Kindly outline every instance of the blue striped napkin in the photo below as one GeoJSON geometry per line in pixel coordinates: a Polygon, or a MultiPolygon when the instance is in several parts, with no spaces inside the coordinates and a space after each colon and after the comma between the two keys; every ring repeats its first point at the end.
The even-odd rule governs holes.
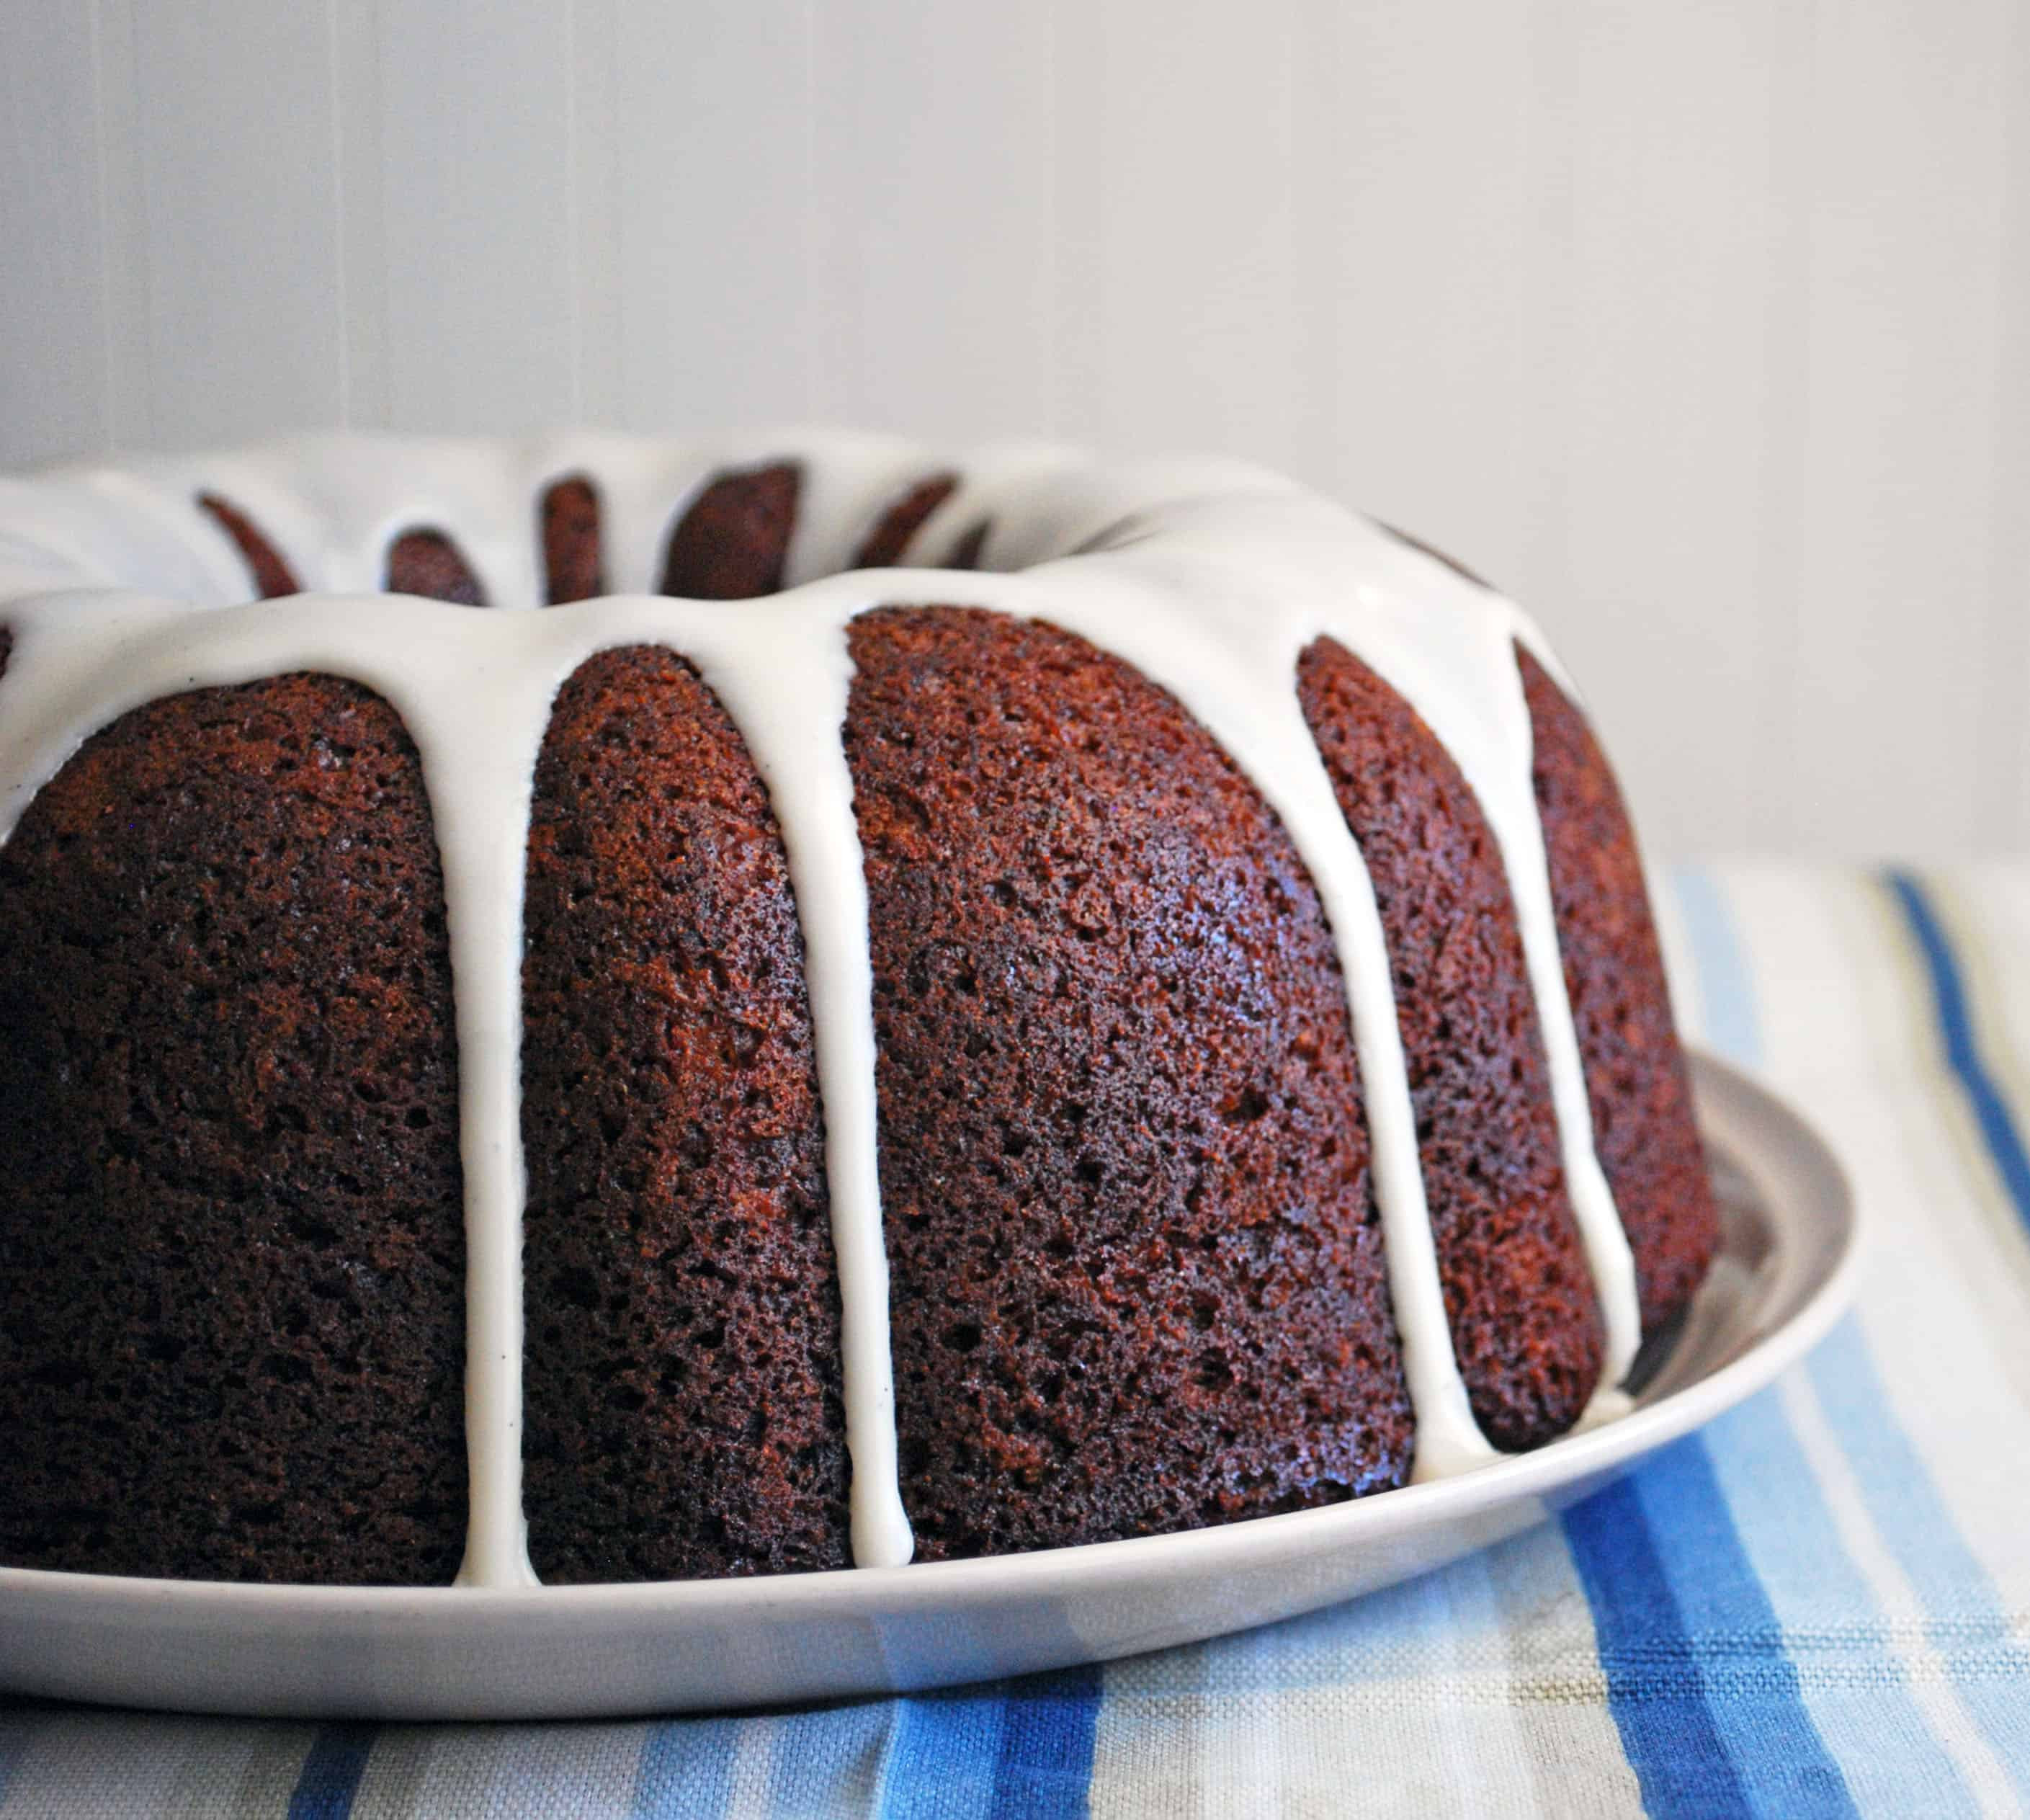
{"type": "Polygon", "coordinates": [[[1255,1814],[1954,1815],[2030,1807],[2030,867],[1884,875],[1735,866],[1680,874],[1663,905],[1685,1025],[1708,1046],[1769,1078],[1827,1132],[1871,1206],[1875,1245],[1857,1314],[1779,1385],[1547,1527],[1401,1588],[1255,1633],[1110,1666],[944,1695],[726,1719],[519,1727],[297,1726],[0,1707],[0,1816],[113,1814],[344,1816],[886,1814],[899,1816],[1255,1814]]]}

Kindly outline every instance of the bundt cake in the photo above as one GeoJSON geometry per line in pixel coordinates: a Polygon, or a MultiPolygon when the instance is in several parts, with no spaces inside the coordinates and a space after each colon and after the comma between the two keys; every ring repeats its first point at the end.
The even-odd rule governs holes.
{"type": "Polygon", "coordinates": [[[0,482],[0,1565],[167,1577],[490,1586],[794,1572],[1055,1547],[1288,1512],[1461,1470],[1614,1413],[1639,1345],[1680,1316],[1713,1253],[1717,1228],[1630,825],[1588,721],[1535,627],[1502,596],[1409,539],[1255,469],[1203,463],[1111,468],[1028,447],[944,463],[890,440],[824,435],[686,444],[586,434],[511,444],[337,437],[0,482]]]}

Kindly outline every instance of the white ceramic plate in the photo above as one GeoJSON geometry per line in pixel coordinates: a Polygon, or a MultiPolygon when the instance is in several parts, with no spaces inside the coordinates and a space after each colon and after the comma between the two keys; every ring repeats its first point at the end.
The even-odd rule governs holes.
{"type": "Polygon", "coordinates": [[[1457,1478],[1318,1509],[1181,1534],[1001,1558],[761,1579],[510,1591],[342,1589],[149,1580],[0,1568],[0,1689],[64,1699],[247,1714],[421,1719],[579,1717],[712,1709],[923,1688],[1126,1655],[1278,1620],[1389,1585],[1522,1531],[1756,1391],[1822,1336],[1849,1300],[1856,1258],[1856,1216],[1846,1183],[1824,1144],[1779,1101],[1722,1063],[1695,1057],[1694,1080],[1723,1208],[1723,1251],[1667,1360],[1625,1420],[1457,1478]]]}

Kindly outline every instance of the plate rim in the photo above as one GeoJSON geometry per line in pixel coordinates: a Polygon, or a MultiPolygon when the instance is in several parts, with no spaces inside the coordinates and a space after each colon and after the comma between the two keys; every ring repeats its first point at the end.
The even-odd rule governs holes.
{"type": "Polygon", "coordinates": [[[83,1617],[93,1607],[167,1620],[240,1625],[262,1618],[362,1617],[401,1632],[489,1634],[528,1619],[569,1625],[625,1609],[632,1620],[721,1621],[764,1608],[777,1615],[884,1617],[941,1606],[987,1606],[1036,1596],[1074,1597],[1082,1587],[1172,1573],[1218,1577],[1296,1552],[1359,1546],[1607,1477],[1745,1401],[1820,1342],[1851,1302],[1866,1246],[1866,1223],[1847,1174],[1825,1139],[1787,1101],[1749,1074],[1694,1045],[1685,1045],[1702,1128],[1721,1122],[1716,1107],[1782,1132],[1792,1167],[1816,1179],[1817,1198],[1838,1220],[1832,1260],[1789,1316],[1723,1365],[1611,1423],[1462,1475],[1313,1509],[1164,1534],[973,1559],[737,1578],[513,1587],[343,1586],[156,1579],[0,1566],[0,1602],[30,1595],[44,1610],[53,1599],[83,1617]]]}

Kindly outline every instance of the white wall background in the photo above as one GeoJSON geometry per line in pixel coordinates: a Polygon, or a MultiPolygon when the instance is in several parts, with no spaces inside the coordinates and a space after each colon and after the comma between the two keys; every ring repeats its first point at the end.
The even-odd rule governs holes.
{"type": "Polygon", "coordinates": [[[0,0],[0,464],[235,437],[309,423],[501,430],[578,419],[639,428],[826,418],[955,438],[1040,431],[1122,451],[1200,447],[1280,465],[1452,549],[1535,606],[1590,692],[1656,849],[1932,854],[2030,849],[2030,22],[2013,0],[0,0]]]}

